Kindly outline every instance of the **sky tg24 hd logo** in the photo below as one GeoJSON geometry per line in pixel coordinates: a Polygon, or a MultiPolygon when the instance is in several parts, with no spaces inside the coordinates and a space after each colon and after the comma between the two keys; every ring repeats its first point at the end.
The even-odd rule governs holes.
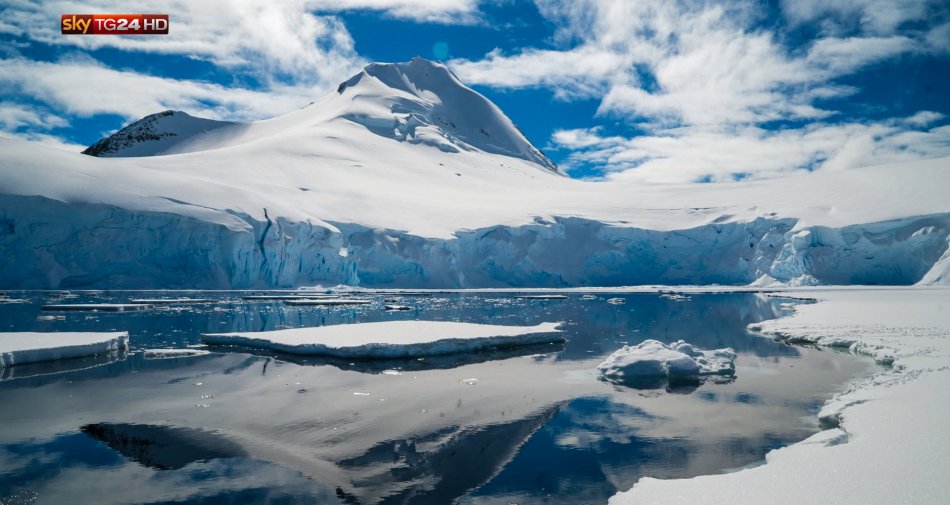
{"type": "Polygon", "coordinates": [[[169,34],[169,16],[165,14],[61,14],[61,34],[98,35],[104,34],[123,35],[142,35],[169,34]]]}

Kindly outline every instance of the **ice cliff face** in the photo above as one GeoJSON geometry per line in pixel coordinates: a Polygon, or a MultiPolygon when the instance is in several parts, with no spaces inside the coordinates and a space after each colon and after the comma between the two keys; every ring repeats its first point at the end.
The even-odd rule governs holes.
{"type": "Polygon", "coordinates": [[[268,217],[261,221],[246,215],[234,215],[248,225],[242,230],[168,213],[136,212],[105,205],[69,205],[43,198],[1,196],[0,201],[0,285],[9,288],[248,288],[346,284],[373,287],[425,287],[429,288],[606,286],[651,284],[747,284],[764,278],[790,284],[914,284],[940,267],[950,233],[950,213],[834,229],[822,227],[794,230],[794,219],[758,219],[744,223],[714,224],[672,232],[613,226],[581,218],[563,218],[520,226],[500,226],[461,232],[451,239],[424,238],[402,232],[341,223],[329,227],[268,217]]]}

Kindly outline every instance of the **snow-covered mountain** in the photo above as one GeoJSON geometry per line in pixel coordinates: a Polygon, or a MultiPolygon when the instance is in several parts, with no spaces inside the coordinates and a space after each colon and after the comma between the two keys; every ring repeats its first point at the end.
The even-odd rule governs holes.
{"type": "Polygon", "coordinates": [[[462,84],[447,67],[418,57],[406,63],[368,65],[359,73],[339,85],[336,96],[330,95],[302,112],[269,121],[250,123],[224,122],[195,117],[180,111],[166,111],[148,116],[93,144],[82,153],[102,157],[130,157],[177,154],[234,146],[270,136],[281,135],[290,129],[328,124],[343,120],[361,125],[374,134],[398,141],[435,147],[445,152],[476,151],[505,155],[533,162],[553,172],[560,173],[556,165],[530,143],[512,121],[488,99],[462,84]]]}
{"type": "Polygon", "coordinates": [[[201,288],[283,287],[343,283],[370,286],[437,287],[545,287],[642,284],[853,283],[878,284],[950,283],[950,199],[950,159],[734,183],[681,185],[578,181],[564,176],[494,104],[462,84],[445,66],[417,58],[408,63],[372,64],[317,102],[281,117],[252,123],[219,122],[168,111],[144,118],[88,148],[86,156],[14,140],[0,140],[0,288],[101,287],[201,288]]]}

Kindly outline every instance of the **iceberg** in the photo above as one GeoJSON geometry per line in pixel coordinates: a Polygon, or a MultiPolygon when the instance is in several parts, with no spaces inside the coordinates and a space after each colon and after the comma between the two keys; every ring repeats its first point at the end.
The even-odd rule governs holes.
{"type": "Polygon", "coordinates": [[[511,326],[439,321],[390,321],[382,322],[349,324],[255,332],[211,333],[202,334],[202,340],[207,344],[244,346],[300,355],[315,355],[348,358],[399,358],[433,356],[526,345],[563,342],[564,338],[559,333],[559,323],[544,323],[534,326],[511,326]]]}
{"type": "Polygon", "coordinates": [[[681,339],[668,345],[653,339],[644,341],[634,346],[625,346],[613,353],[597,366],[602,377],[609,381],[622,383],[631,380],[660,378],[675,379],[697,379],[702,376],[711,375],[733,375],[735,371],[735,363],[736,353],[730,348],[705,351],[697,349],[681,339]]]}
{"type": "Polygon", "coordinates": [[[128,349],[128,332],[0,332],[0,368],[21,364],[89,356],[128,349]]]}

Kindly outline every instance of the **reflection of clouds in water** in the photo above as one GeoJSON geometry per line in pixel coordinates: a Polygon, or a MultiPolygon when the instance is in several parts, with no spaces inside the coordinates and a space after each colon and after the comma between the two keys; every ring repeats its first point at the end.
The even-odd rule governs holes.
{"type": "Polygon", "coordinates": [[[95,503],[101,505],[163,501],[190,501],[217,497],[233,499],[237,502],[265,502],[273,500],[325,503],[338,501],[333,489],[322,487],[293,470],[270,463],[244,458],[217,459],[193,463],[177,470],[154,470],[126,460],[103,446],[100,451],[87,451],[77,445],[85,435],[70,434],[30,445],[28,455],[18,454],[25,446],[0,446],[0,474],[16,483],[13,493],[27,490],[37,493],[41,503],[95,503]],[[85,459],[77,459],[73,453],[80,449],[85,459]]]}
{"type": "Polygon", "coordinates": [[[562,423],[570,428],[561,430],[554,440],[559,446],[585,450],[596,450],[605,441],[624,445],[639,436],[642,431],[659,422],[666,422],[667,420],[650,414],[640,408],[626,404],[613,402],[606,398],[582,398],[573,401],[562,407],[558,415],[562,423]]]}

